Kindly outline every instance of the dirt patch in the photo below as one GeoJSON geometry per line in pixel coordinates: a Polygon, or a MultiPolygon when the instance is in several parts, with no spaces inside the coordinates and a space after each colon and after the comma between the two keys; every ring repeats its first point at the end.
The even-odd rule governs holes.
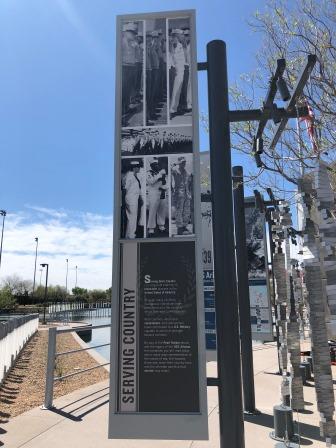
{"type": "MultiPolygon", "coordinates": [[[[6,423],[9,418],[16,416],[33,408],[42,405],[44,401],[45,379],[47,356],[48,331],[38,331],[22,351],[13,368],[4,382],[0,387],[0,423],[6,423]]],[[[55,382],[54,387],[54,398],[60,397],[76,390],[107,379],[109,376],[108,372],[103,368],[99,368],[64,380],[55,382]]],[[[83,351],[79,353],[58,357],[55,370],[55,377],[64,375],[75,372],[79,369],[89,368],[99,364],[87,353],[83,351]]],[[[74,338],[70,333],[57,335],[57,352],[62,352],[81,348],[74,338]]]]}

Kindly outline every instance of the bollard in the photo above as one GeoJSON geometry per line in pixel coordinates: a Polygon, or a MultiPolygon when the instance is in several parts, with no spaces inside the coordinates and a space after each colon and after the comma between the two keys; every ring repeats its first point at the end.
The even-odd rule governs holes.
{"type": "Polygon", "coordinates": [[[307,361],[305,361],[300,364],[300,365],[305,367],[305,372],[306,380],[311,380],[312,378],[311,374],[311,370],[310,363],[307,361]]]}
{"type": "Polygon", "coordinates": [[[282,405],[286,406],[290,406],[290,383],[286,375],[287,374],[283,375],[283,378],[281,386],[281,393],[282,405]]]}
{"type": "Polygon", "coordinates": [[[310,365],[310,369],[311,373],[314,373],[313,364],[313,360],[312,356],[307,356],[306,359],[306,361],[308,361],[310,365]]]}
{"type": "Polygon", "coordinates": [[[281,405],[277,405],[273,407],[274,423],[274,431],[270,435],[273,439],[280,440],[288,440],[292,441],[295,439],[294,432],[293,415],[291,407],[281,405]]]}
{"type": "Polygon", "coordinates": [[[301,376],[302,378],[303,385],[306,385],[306,368],[304,364],[303,366],[302,362],[299,367],[301,376]]]}

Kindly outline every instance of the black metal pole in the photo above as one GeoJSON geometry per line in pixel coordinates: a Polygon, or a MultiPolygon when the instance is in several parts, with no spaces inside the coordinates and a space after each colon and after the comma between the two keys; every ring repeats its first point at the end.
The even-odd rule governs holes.
{"type": "Polygon", "coordinates": [[[48,269],[49,265],[47,264],[46,264],[46,281],[45,286],[44,303],[44,312],[43,323],[45,326],[46,322],[46,309],[47,297],[48,279],[48,269]]]}
{"type": "Polygon", "coordinates": [[[208,80],[209,122],[213,223],[215,290],[216,321],[217,335],[217,355],[220,429],[220,448],[241,448],[245,447],[244,438],[244,426],[242,400],[240,350],[238,322],[238,313],[233,213],[231,151],[227,70],[226,47],[225,43],[219,40],[208,42],[207,49],[208,80]]]}
{"type": "Polygon", "coordinates": [[[235,166],[232,171],[233,175],[234,193],[235,238],[236,244],[236,258],[237,266],[238,294],[239,312],[240,336],[243,386],[244,412],[253,414],[257,413],[255,406],[255,394],[254,381],[253,358],[250,310],[249,281],[248,280],[248,258],[246,241],[245,218],[244,190],[243,181],[243,166],[235,166]]]}
{"type": "Polygon", "coordinates": [[[267,219],[269,235],[270,253],[270,257],[272,273],[272,293],[273,299],[274,313],[276,328],[277,355],[278,361],[278,366],[279,370],[277,374],[282,375],[282,371],[280,359],[280,349],[281,345],[280,340],[280,336],[278,322],[278,308],[276,303],[275,294],[275,280],[273,266],[273,255],[275,251],[275,246],[273,241],[272,228],[272,219],[267,219]]]}

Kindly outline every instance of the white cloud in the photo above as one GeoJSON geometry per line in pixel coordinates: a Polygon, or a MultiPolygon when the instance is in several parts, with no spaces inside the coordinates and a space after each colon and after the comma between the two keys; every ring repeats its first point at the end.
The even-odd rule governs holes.
{"type": "Polygon", "coordinates": [[[28,204],[27,203],[26,208],[27,208],[38,212],[43,215],[48,215],[55,218],[59,218],[66,217],[66,213],[64,211],[60,211],[48,208],[35,206],[32,206],[28,204]]]}
{"type": "MultiPolygon", "coordinates": [[[[5,225],[2,260],[0,275],[0,280],[14,273],[24,278],[33,280],[35,256],[35,237],[39,237],[36,283],[39,284],[40,278],[39,263],[49,263],[49,284],[65,285],[66,271],[66,258],[69,259],[68,289],[75,287],[75,266],[78,265],[78,286],[89,288],[101,288],[105,289],[111,286],[112,256],[112,216],[100,215],[89,213],[47,209],[35,206],[27,206],[27,210],[7,215],[5,225]]],[[[43,272],[42,283],[44,282],[43,272]]]]}

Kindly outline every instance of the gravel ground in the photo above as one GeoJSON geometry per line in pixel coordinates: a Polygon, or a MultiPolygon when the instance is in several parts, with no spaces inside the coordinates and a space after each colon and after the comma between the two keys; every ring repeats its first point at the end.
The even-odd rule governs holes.
{"type": "MultiPolygon", "coordinates": [[[[9,419],[37,406],[43,404],[44,398],[48,332],[44,330],[37,332],[23,350],[18,358],[14,367],[4,382],[0,387],[0,423],[5,423],[9,419]]],[[[56,382],[54,386],[54,398],[67,394],[73,391],[104,380],[108,378],[109,374],[103,367],[83,374],[77,375],[68,379],[56,382]]],[[[55,372],[55,376],[59,376],[74,372],[78,369],[90,368],[98,364],[87,352],[80,352],[80,353],[69,355],[59,357],[56,364],[55,372]]],[[[70,333],[57,335],[57,352],[72,350],[81,348],[70,333]]]]}

